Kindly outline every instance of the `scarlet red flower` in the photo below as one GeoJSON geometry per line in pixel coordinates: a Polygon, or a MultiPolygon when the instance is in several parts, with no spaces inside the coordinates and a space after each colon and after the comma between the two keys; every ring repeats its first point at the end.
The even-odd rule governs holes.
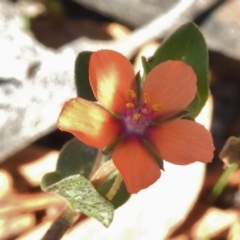
{"type": "Polygon", "coordinates": [[[89,71],[90,83],[94,94],[98,102],[93,102],[78,98],[74,98],[68,101],[63,108],[58,120],[58,127],[62,130],[70,132],[82,141],[93,147],[100,148],[115,146],[112,153],[112,160],[121,174],[130,193],[136,193],[154,183],[160,176],[161,172],[159,164],[156,160],[156,155],[169,162],[180,165],[184,165],[199,161],[206,163],[212,160],[214,148],[211,135],[201,124],[188,120],[171,118],[186,108],[196,95],[196,74],[190,66],[180,61],[167,61],[160,64],[151,70],[143,84],[139,98],[137,94],[135,76],[131,63],[122,54],[109,50],[102,50],[93,53],[90,58],[89,71]]]}

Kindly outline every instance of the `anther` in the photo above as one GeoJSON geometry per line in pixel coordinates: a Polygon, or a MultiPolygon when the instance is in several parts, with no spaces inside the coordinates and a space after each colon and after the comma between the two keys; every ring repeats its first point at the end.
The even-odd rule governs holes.
{"type": "Polygon", "coordinates": [[[149,95],[145,93],[144,96],[144,101],[145,105],[147,103],[149,103],[150,99],[149,95]]]}
{"type": "Polygon", "coordinates": [[[136,93],[132,90],[128,90],[127,92],[132,98],[136,98],[136,93]]]}
{"type": "Polygon", "coordinates": [[[141,114],[139,113],[137,113],[133,115],[133,119],[135,120],[139,120],[139,119],[141,116],[141,114]]]}
{"type": "Polygon", "coordinates": [[[132,103],[126,103],[126,107],[129,108],[134,108],[136,106],[132,103]]]}
{"type": "Polygon", "coordinates": [[[152,108],[155,112],[156,111],[160,110],[163,106],[164,105],[158,104],[154,104],[153,106],[152,104],[152,108]]]}

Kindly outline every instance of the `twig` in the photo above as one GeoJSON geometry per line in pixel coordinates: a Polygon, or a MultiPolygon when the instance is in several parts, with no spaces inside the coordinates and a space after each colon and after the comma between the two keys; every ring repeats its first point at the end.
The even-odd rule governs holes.
{"type": "Polygon", "coordinates": [[[67,206],[58,218],[54,221],[52,225],[48,230],[41,240],[60,240],[67,230],[69,229],[76,219],[77,215],[78,216],[80,215],[77,213],[72,209],[68,206],[67,206]]]}

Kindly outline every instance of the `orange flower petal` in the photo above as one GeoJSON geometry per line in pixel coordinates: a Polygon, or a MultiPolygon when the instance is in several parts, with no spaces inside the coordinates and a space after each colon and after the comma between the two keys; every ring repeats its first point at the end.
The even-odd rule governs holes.
{"type": "Polygon", "coordinates": [[[152,142],[157,151],[161,157],[165,160],[178,165],[184,165],[192,163],[196,161],[207,163],[211,161],[213,157],[214,146],[213,146],[211,134],[202,125],[192,121],[180,119],[168,122],[153,128],[149,129],[147,133],[149,138],[152,142]]]}
{"type": "Polygon", "coordinates": [[[131,64],[126,57],[121,54],[111,50],[101,50],[93,53],[90,59],[89,68],[90,82],[95,96],[102,106],[111,111],[118,113],[120,113],[124,110],[128,95],[127,96],[127,91],[132,88],[134,77],[134,72],[131,64]]]}
{"type": "Polygon", "coordinates": [[[93,147],[100,148],[105,147],[113,142],[117,137],[120,131],[121,126],[118,120],[116,119],[108,112],[99,105],[93,102],[88,101],[80,98],[75,98],[68,101],[63,108],[58,119],[58,129],[65,131],[70,132],[83,142],[93,147]]]}
{"type": "Polygon", "coordinates": [[[146,79],[143,85],[143,94],[147,93],[150,98],[150,105],[160,104],[162,107],[156,113],[158,116],[167,117],[171,116],[177,113],[186,108],[195,96],[197,88],[196,87],[196,77],[195,73],[192,68],[188,65],[180,61],[170,61],[170,60],[160,64],[151,70],[146,79]]]}
{"type": "Polygon", "coordinates": [[[151,156],[143,147],[139,141],[135,138],[130,138],[118,144],[114,150],[112,155],[112,159],[116,167],[121,174],[125,182],[127,189],[129,193],[136,193],[141,190],[146,188],[155,182],[160,176],[161,172],[158,164],[151,156]]]}

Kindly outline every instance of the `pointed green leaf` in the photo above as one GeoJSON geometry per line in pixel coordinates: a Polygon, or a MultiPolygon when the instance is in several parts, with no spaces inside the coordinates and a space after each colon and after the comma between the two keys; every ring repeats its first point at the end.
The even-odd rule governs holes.
{"type": "Polygon", "coordinates": [[[202,34],[198,28],[194,23],[186,23],[174,32],[171,36],[166,39],[156,51],[153,57],[149,63],[152,68],[162,62],[169,60],[180,60],[190,65],[194,70],[197,76],[197,85],[198,91],[196,96],[192,103],[189,105],[188,110],[192,111],[191,117],[196,117],[199,113],[205,104],[208,97],[209,90],[208,81],[208,53],[206,43],[202,34]]]}
{"type": "Polygon", "coordinates": [[[220,195],[223,191],[229,182],[229,177],[235,172],[239,169],[239,164],[237,163],[232,163],[229,167],[225,169],[218,180],[215,184],[212,190],[211,194],[208,199],[208,202],[212,204],[212,203],[216,201],[216,200],[220,195]]]}
{"type": "MultiPolygon", "coordinates": [[[[111,203],[114,207],[116,209],[122,205],[129,199],[131,195],[128,192],[125,184],[123,180],[122,182],[117,193],[116,194],[113,198],[114,199],[110,200],[111,203]]],[[[108,192],[113,184],[118,173],[118,171],[113,171],[115,172],[110,173],[106,179],[97,187],[97,191],[101,194],[101,196],[105,197],[108,192]]]]}
{"type": "Polygon", "coordinates": [[[92,52],[86,51],[82,51],[84,52],[79,53],[76,59],[75,64],[75,83],[78,97],[79,97],[83,98],[87,100],[94,101],[96,100],[92,91],[89,80],[89,62],[92,52]]]}
{"type": "Polygon", "coordinates": [[[85,214],[85,215],[93,217],[99,221],[105,226],[108,227],[111,223],[113,219],[114,209],[113,205],[101,196],[96,190],[90,182],[85,177],[78,175],[74,175],[63,179],[58,182],[48,186],[45,190],[59,195],[66,199],[70,204],[70,205],[76,212],[80,212],[85,214]]]}
{"type": "Polygon", "coordinates": [[[56,170],[62,177],[63,178],[76,174],[80,174],[88,178],[94,164],[97,154],[98,150],[87,145],[82,142],[76,138],[73,138],[73,139],[67,142],[63,147],[60,152],[60,153],[57,164],[56,170]]]}

